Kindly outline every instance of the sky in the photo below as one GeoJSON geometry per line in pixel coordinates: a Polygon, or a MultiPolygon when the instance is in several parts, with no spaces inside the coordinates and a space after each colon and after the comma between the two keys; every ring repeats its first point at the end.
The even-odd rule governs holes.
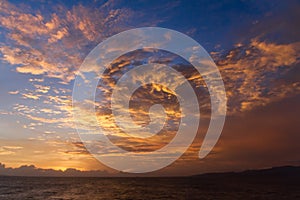
{"type": "Polygon", "coordinates": [[[145,151],[150,151],[163,146],[171,139],[178,124],[176,99],[170,91],[157,85],[149,85],[137,91],[132,99],[132,117],[139,123],[146,123],[148,118],[144,113],[151,103],[169,98],[172,103],[164,105],[168,110],[169,127],[165,130],[169,135],[163,139],[156,137],[144,141],[122,135],[114,122],[110,111],[105,110],[112,89],[123,73],[140,64],[158,60],[162,63],[171,65],[187,77],[196,91],[203,112],[197,136],[187,152],[174,163],[149,175],[185,175],[221,171],[236,171],[285,165],[300,165],[300,127],[298,118],[300,111],[300,73],[299,69],[300,33],[299,14],[300,3],[295,1],[140,1],[109,0],[105,1],[53,1],[33,0],[25,1],[2,0],[0,5],[0,155],[1,169],[16,168],[26,165],[44,169],[64,170],[70,168],[81,170],[96,170],[113,174],[117,172],[99,162],[86,150],[77,133],[72,114],[72,93],[75,77],[85,57],[103,40],[123,31],[141,27],[163,27],[181,32],[189,36],[201,44],[214,60],[222,76],[228,101],[226,121],[220,139],[210,154],[203,159],[198,159],[198,152],[208,126],[210,113],[209,97],[201,79],[185,61],[167,52],[160,52],[153,50],[141,50],[124,55],[115,60],[99,84],[96,102],[98,106],[97,115],[100,125],[111,133],[111,141],[125,149],[135,151],[141,148],[145,151]],[[148,101],[143,102],[136,98],[148,92],[148,101]]]}

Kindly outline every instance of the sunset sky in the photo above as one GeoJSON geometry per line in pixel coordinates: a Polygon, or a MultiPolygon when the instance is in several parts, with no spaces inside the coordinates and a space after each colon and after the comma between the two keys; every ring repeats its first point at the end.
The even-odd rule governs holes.
{"type": "MultiPolygon", "coordinates": [[[[98,43],[111,36],[129,29],[149,26],[169,28],[186,34],[202,45],[214,60],[219,69],[223,79],[228,100],[226,121],[221,137],[212,152],[205,158],[200,160],[197,156],[210,119],[203,115],[197,137],[186,153],[173,164],[150,175],[180,175],[219,171],[241,170],[286,165],[300,165],[300,125],[299,121],[300,103],[300,5],[299,1],[195,1],[144,1],[100,0],[86,1],[0,0],[0,162],[7,167],[16,168],[23,165],[34,165],[39,168],[63,169],[74,168],[81,170],[105,170],[114,173],[115,171],[103,165],[87,152],[80,140],[75,128],[72,115],[72,91],[76,74],[85,57],[98,43]]],[[[140,62],[163,59],[162,63],[173,65],[180,64],[179,71],[189,77],[192,85],[197,89],[202,103],[199,108],[209,115],[207,95],[203,89],[201,80],[193,78],[191,69],[181,60],[166,52],[160,54],[154,51],[148,50],[125,55],[114,62],[112,68],[105,73],[118,77],[124,72],[140,62]]],[[[150,146],[141,140],[132,140],[128,141],[111,139],[120,146],[134,150],[139,142],[147,150],[164,145],[164,140],[153,138],[154,145],[150,146]]],[[[99,107],[99,124],[112,131],[117,128],[99,107]]],[[[158,98],[165,98],[163,94],[172,94],[166,89],[153,86],[139,93],[158,91],[163,91],[158,98]]],[[[114,80],[104,77],[103,82],[109,87],[99,85],[100,91],[114,86],[114,80]]],[[[170,107],[169,118],[174,117],[176,108],[170,107]]],[[[132,106],[140,113],[140,107],[133,102],[132,106]]],[[[137,114],[133,118],[140,120],[145,118],[137,114]]],[[[99,96],[100,107],[106,106],[99,96]]]]}

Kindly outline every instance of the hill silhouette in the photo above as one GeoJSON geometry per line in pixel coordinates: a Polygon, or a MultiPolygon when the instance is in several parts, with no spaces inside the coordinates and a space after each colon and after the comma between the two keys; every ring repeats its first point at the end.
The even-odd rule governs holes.
{"type": "MultiPolygon", "coordinates": [[[[191,176],[189,176],[193,179],[201,180],[199,179],[208,180],[218,180],[220,181],[229,179],[266,180],[275,180],[273,179],[290,181],[292,180],[300,182],[300,166],[283,166],[281,167],[276,167],[265,169],[250,170],[239,172],[228,172],[212,173],[208,173],[191,176]]],[[[101,170],[83,171],[77,169],[71,168],[64,170],[45,169],[39,168],[33,165],[24,165],[17,168],[6,167],[5,165],[0,163],[0,176],[42,176],[65,177],[119,177],[130,176],[130,174],[124,173],[110,173],[104,170],[102,172],[101,170]]],[[[134,174],[131,176],[135,176],[134,174]]]]}

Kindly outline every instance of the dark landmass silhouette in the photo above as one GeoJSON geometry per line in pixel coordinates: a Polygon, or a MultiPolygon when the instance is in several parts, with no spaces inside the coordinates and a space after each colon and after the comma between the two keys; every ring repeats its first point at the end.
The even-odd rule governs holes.
{"type": "MultiPolygon", "coordinates": [[[[58,177],[120,177],[135,176],[135,174],[121,173],[123,172],[115,173],[111,173],[107,171],[103,170],[82,171],[77,169],[71,168],[64,170],[45,169],[39,168],[33,165],[24,165],[17,168],[6,167],[5,165],[0,163],[0,176],[35,176],[58,177]]],[[[275,167],[266,169],[250,170],[239,172],[226,172],[208,173],[191,176],[188,176],[194,179],[205,179],[203,180],[212,179],[238,179],[242,178],[249,179],[277,179],[279,178],[288,180],[295,179],[300,181],[300,166],[283,166],[279,167],[275,167]]]]}
{"type": "Polygon", "coordinates": [[[292,199],[290,200],[300,199],[300,167],[292,166],[285,166],[281,167],[275,167],[267,169],[251,170],[240,172],[214,173],[205,174],[193,176],[187,179],[188,189],[190,196],[186,199],[199,199],[197,197],[205,197],[200,199],[215,199],[230,200],[235,199],[254,200],[273,200],[292,199]]]}
{"type": "Polygon", "coordinates": [[[200,177],[205,178],[205,177],[209,178],[210,177],[221,178],[232,177],[230,178],[238,177],[242,177],[247,178],[254,177],[269,178],[273,177],[292,178],[300,178],[300,166],[283,166],[279,167],[276,167],[264,169],[250,170],[248,170],[240,172],[231,172],[213,173],[209,173],[192,176],[195,177],[200,177]]]}
{"type": "Polygon", "coordinates": [[[300,199],[300,166],[290,166],[276,167],[267,169],[251,170],[240,172],[209,173],[198,175],[182,177],[138,177],[133,174],[119,173],[111,174],[105,171],[82,171],[74,169],[68,169],[64,171],[49,169],[39,169],[32,165],[15,168],[6,168],[4,164],[0,164],[0,199],[64,199],[69,196],[72,199],[114,199],[116,196],[119,199],[185,199],[191,200],[208,199],[220,199],[225,200],[240,199],[247,200],[258,199],[265,200],[300,199]]]}
{"type": "Polygon", "coordinates": [[[44,169],[35,167],[37,166],[31,165],[24,165],[17,168],[5,167],[5,165],[0,163],[0,176],[37,176],[58,177],[104,177],[111,176],[115,175],[106,171],[95,170],[91,171],[83,171],[72,168],[69,168],[63,171],[64,170],[44,169]]]}
{"type": "Polygon", "coordinates": [[[190,182],[199,184],[204,185],[208,183],[216,184],[215,183],[226,185],[227,184],[239,184],[243,185],[247,184],[260,186],[262,188],[268,185],[276,185],[280,187],[284,186],[289,187],[296,187],[300,188],[300,171],[300,166],[283,166],[279,167],[275,167],[266,169],[250,170],[245,171],[241,172],[236,172],[214,173],[210,173],[192,176],[190,182]]]}

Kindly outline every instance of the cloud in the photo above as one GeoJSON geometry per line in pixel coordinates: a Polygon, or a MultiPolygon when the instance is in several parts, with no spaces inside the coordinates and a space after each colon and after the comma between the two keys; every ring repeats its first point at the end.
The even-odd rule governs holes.
{"type": "MultiPolygon", "coordinates": [[[[61,132],[69,138],[74,127],[72,115],[71,90],[63,87],[56,82],[68,84],[74,79],[76,71],[79,67],[83,59],[92,48],[107,37],[131,27],[131,21],[138,15],[128,8],[114,8],[112,0],[97,8],[75,4],[72,8],[67,8],[61,5],[55,12],[45,14],[39,10],[31,8],[23,9],[6,1],[0,1],[0,24],[6,40],[1,43],[0,51],[2,61],[14,66],[17,73],[27,74],[33,86],[32,90],[18,91],[11,91],[10,94],[21,94],[24,99],[30,100],[30,102],[15,105],[13,115],[18,115],[30,120],[24,127],[34,129],[43,125],[42,133],[51,133],[58,132],[48,137],[58,137],[61,132]],[[32,106],[32,100],[37,104],[32,106]]],[[[228,113],[233,116],[243,113],[247,113],[260,106],[266,106],[271,103],[299,94],[300,88],[299,79],[290,79],[291,75],[299,65],[300,42],[278,43],[263,39],[259,37],[254,37],[248,42],[240,43],[227,52],[216,52],[212,53],[223,77],[228,99],[228,113]]],[[[184,74],[198,92],[200,105],[207,117],[210,113],[210,102],[206,87],[200,75],[196,73],[185,63],[175,63],[176,57],[172,56],[153,55],[151,50],[145,51],[149,54],[144,54],[137,52],[118,58],[106,72],[98,91],[102,95],[95,104],[99,110],[97,114],[99,124],[110,133],[111,140],[117,145],[131,151],[151,151],[166,145],[171,139],[176,131],[166,126],[159,136],[146,140],[136,139],[124,134],[115,123],[109,105],[111,93],[118,79],[133,66],[157,61],[161,63],[171,65],[184,74]]],[[[174,95],[170,89],[153,83],[136,92],[132,100],[135,108],[130,111],[135,122],[145,125],[149,122],[148,110],[151,103],[166,99],[173,99],[174,95]],[[142,102],[136,99],[144,96],[149,97],[142,102]]],[[[179,115],[174,105],[165,105],[170,126],[177,128],[179,115]]],[[[58,151],[63,155],[83,155],[87,152],[78,144],[77,148],[72,147],[58,151]]],[[[84,125],[89,125],[91,113],[75,105],[75,109],[82,111],[84,125]]],[[[2,147],[0,151],[2,155],[14,154],[14,149],[2,147]]],[[[198,147],[189,149],[188,156],[196,155],[198,147]]],[[[167,40],[170,35],[166,35],[167,40]]]]}
{"type": "MultiPolygon", "coordinates": [[[[218,54],[216,60],[224,80],[228,99],[229,108],[228,113],[231,115],[237,115],[244,112],[248,112],[259,106],[265,106],[270,103],[295,95],[299,89],[299,83],[295,81],[286,80],[288,75],[295,67],[298,63],[298,59],[299,43],[283,44],[271,43],[254,39],[249,44],[239,45],[226,53],[218,54]],[[278,79],[281,79],[281,85],[277,84],[278,79]]],[[[145,141],[138,139],[129,137],[115,124],[114,117],[110,109],[110,95],[115,86],[116,81],[126,72],[136,65],[148,62],[156,62],[158,59],[162,63],[170,65],[183,73],[196,89],[199,96],[200,106],[209,116],[210,109],[209,99],[204,82],[199,75],[194,72],[188,65],[179,62],[172,63],[174,59],[170,54],[164,58],[162,55],[157,56],[148,50],[143,53],[134,52],[132,55],[126,55],[119,58],[114,62],[106,72],[98,89],[99,95],[95,102],[85,102],[91,104],[95,104],[98,110],[97,116],[99,125],[108,133],[111,140],[117,145],[125,149],[132,151],[150,151],[161,147],[168,143],[176,132],[167,125],[160,135],[145,141]],[[135,57],[135,63],[127,62],[133,57],[135,57]]],[[[136,92],[132,100],[131,114],[135,122],[145,124],[149,121],[148,109],[154,102],[158,103],[171,98],[173,92],[167,88],[152,84],[136,92]]],[[[69,128],[73,127],[72,111],[70,91],[65,92],[69,95],[53,95],[45,96],[44,103],[55,105],[56,110],[42,109],[50,116],[44,117],[40,117],[33,114],[23,115],[37,122],[59,125],[57,127],[69,128]],[[57,113],[57,116],[51,115],[57,113]]],[[[82,129],[98,129],[90,126],[95,124],[89,120],[92,114],[83,107],[75,107],[75,109],[79,109],[82,116],[80,120],[82,129]]],[[[173,104],[166,105],[169,123],[169,126],[175,128],[180,115],[176,115],[177,112],[173,104]]],[[[81,153],[76,150],[69,150],[69,154],[81,153]]]]}
{"type": "Polygon", "coordinates": [[[108,3],[96,8],[79,5],[74,5],[70,10],[62,6],[49,16],[41,14],[40,10],[27,9],[23,10],[16,5],[11,4],[7,1],[1,1],[0,24],[5,31],[5,36],[7,40],[0,49],[2,56],[2,60],[12,65],[16,65],[16,71],[20,73],[26,73],[36,75],[44,75],[48,77],[61,79],[63,82],[68,83],[74,78],[75,72],[79,67],[84,57],[91,49],[94,46],[108,36],[112,35],[128,28],[126,22],[132,18],[132,11],[126,8],[122,9],[106,8],[108,3]]]}
{"type": "Polygon", "coordinates": [[[19,146],[4,146],[1,148],[8,150],[19,150],[24,148],[20,146],[19,146]]]}
{"type": "Polygon", "coordinates": [[[48,93],[51,87],[49,86],[35,84],[34,87],[36,88],[35,92],[37,93],[41,93],[44,94],[48,93]]]}
{"type": "MultiPolygon", "coordinates": [[[[20,91],[22,98],[35,101],[35,104],[41,104],[46,107],[37,107],[31,104],[25,105],[16,104],[14,108],[18,115],[26,118],[30,120],[29,124],[24,124],[24,127],[33,129],[41,123],[46,123],[50,125],[46,127],[52,129],[51,124],[57,129],[69,129],[74,128],[72,122],[71,91],[64,89],[59,86],[46,85],[47,78],[57,78],[62,83],[70,83],[74,76],[84,57],[94,46],[107,37],[131,27],[131,22],[133,18],[133,11],[127,8],[114,8],[114,3],[109,1],[97,8],[78,4],[69,9],[60,4],[53,13],[45,13],[37,9],[33,9],[28,6],[24,9],[19,5],[14,5],[6,1],[1,1],[0,24],[4,31],[6,40],[0,48],[2,59],[5,62],[15,66],[16,72],[39,77],[28,80],[33,83],[34,89],[30,90],[20,91]]],[[[86,113],[87,118],[91,113],[86,113]]]]}
{"type": "Polygon", "coordinates": [[[270,43],[253,39],[249,44],[237,47],[220,56],[216,57],[217,62],[224,81],[229,102],[229,113],[233,114],[253,109],[254,107],[263,106],[273,101],[277,101],[296,94],[299,93],[300,87],[299,81],[292,81],[288,80],[289,73],[299,65],[299,59],[300,43],[282,44],[270,43]]]}
{"type": "Polygon", "coordinates": [[[38,95],[31,93],[26,93],[22,94],[22,97],[25,99],[29,99],[38,100],[40,97],[40,95],[38,95]]]}
{"type": "Polygon", "coordinates": [[[9,91],[8,93],[14,95],[19,94],[19,91],[17,90],[13,91],[9,91]]]}
{"type": "Polygon", "coordinates": [[[14,155],[15,153],[15,152],[7,150],[0,148],[0,155],[14,155]]]}
{"type": "Polygon", "coordinates": [[[299,164],[299,146],[296,141],[299,141],[299,133],[298,135],[299,125],[297,122],[297,113],[299,113],[299,106],[297,106],[300,96],[298,95],[290,98],[286,98],[276,102],[272,102],[262,108],[254,109],[237,118],[238,117],[228,117],[228,122],[224,128],[222,137],[215,149],[214,154],[209,155],[206,160],[217,166],[217,162],[225,167],[229,169],[241,169],[260,168],[274,166],[299,164]]]}
{"type": "Polygon", "coordinates": [[[16,151],[23,149],[23,147],[19,146],[0,146],[0,155],[2,156],[9,155],[13,155],[17,152],[16,151]]]}

